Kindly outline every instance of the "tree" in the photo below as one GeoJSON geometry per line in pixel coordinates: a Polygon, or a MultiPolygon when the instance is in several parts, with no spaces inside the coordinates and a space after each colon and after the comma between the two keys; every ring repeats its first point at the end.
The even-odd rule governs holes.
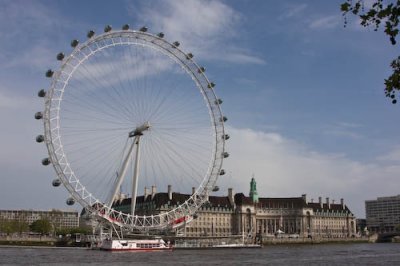
{"type": "Polygon", "coordinates": [[[86,235],[91,233],[91,228],[85,227],[75,227],[71,228],[61,228],[56,230],[56,235],[62,235],[64,236],[70,234],[70,235],[79,234],[86,234],[86,235]]]}
{"type": "Polygon", "coordinates": [[[30,228],[33,233],[34,232],[39,233],[42,235],[43,235],[47,234],[51,232],[52,228],[50,221],[46,219],[40,219],[35,221],[30,225],[30,228]]]}
{"type": "Polygon", "coordinates": [[[13,226],[14,232],[18,232],[20,236],[24,232],[28,232],[29,230],[29,225],[26,221],[20,220],[17,220],[13,221],[13,226]]]}
{"type": "MultiPolygon", "coordinates": [[[[359,23],[365,27],[373,27],[376,32],[380,28],[381,24],[384,24],[384,32],[388,35],[392,45],[396,45],[396,39],[399,32],[400,1],[400,0],[375,0],[372,4],[371,8],[366,8],[364,4],[364,0],[347,0],[341,4],[341,11],[345,18],[344,26],[348,25],[346,15],[350,13],[359,17],[361,22],[359,23]]],[[[393,60],[390,65],[393,71],[393,73],[384,81],[385,87],[384,91],[386,96],[390,98],[393,104],[397,102],[395,93],[400,90],[400,56],[399,56],[393,60]]]]}
{"type": "Polygon", "coordinates": [[[0,232],[5,233],[7,236],[15,232],[15,230],[12,221],[11,221],[7,219],[1,218],[0,221],[0,232]]]}
{"type": "Polygon", "coordinates": [[[396,232],[400,232],[400,224],[399,224],[395,226],[395,230],[396,232]]]}

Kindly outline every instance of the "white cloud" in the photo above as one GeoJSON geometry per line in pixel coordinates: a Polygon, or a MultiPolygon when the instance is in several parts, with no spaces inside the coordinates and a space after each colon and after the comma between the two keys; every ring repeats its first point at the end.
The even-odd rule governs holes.
{"type": "Polygon", "coordinates": [[[49,67],[51,62],[56,62],[55,55],[60,51],[54,50],[57,48],[62,50],[64,46],[59,45],[64,35],[71,29],[86,27],[75,20],[66,19],[65,14],[61,13],[50,4],[44,4],[39,1],[23,1],[19,0],[11,1],[0,1],[0,36],[4,41],[0,43],[0,59],[2,62],[1,68],[20,67],[35,69],[49,67]]]}
{"type": "Polygon", "coordinates": [[[343,122],[338,122],[338,123],[331,125],[327,126],[323,131],[323,134],[338,137],[343,137],[353,139],[359,139],[363,138],[363,135],[357,132],[361,127],[361,125],[353,123],[343,122]]]}
{"type": "Polygon", "coordinates": [[[0,110],[4,111],[6,109],[10,110],[22,107],[22,106],[26,106],[27,103],[28,105],[29,100],[25,98],[13,96],[9,96],[0,90],[0,110]]]}
{"type": "Polygon", "coordinates": [[[119,52],[111,51],[107,52],[104,50],[93,56],[95,60],[89,60],[82,64],[84,66],[79,68],[74,74],[73,80],[84,83],[89,82],[93,84],[92,89],[117,85],[123,86],[127,82],[133,81],[138,79],[149,78],[156,76],[167,71],[176,71],[181,70],[168,57],[155,53],[152,51],[144,50],[139,54],[132,56],[135,52],[128,52],[129,49],[124,46],[125,50],[119,52]]]}
{"type": "Polygon", "coordinates": [[[55,63],[56,54],[52,53],[47,44],[43,42],[44,43],[39,43],[33,46],[28,50],[23,50],[17,54],[18,56],[13,57],[8,60],[4,62],[3,67],[10,68],[23,66],[24,67],[28,67],[38,69],[43,68],[43,76],[47,66],[48,67],[55,63]]]}
{"type": "Polygon", "coordinates": [[[317,29],[321,30],[326,29],[331,29],[336,28],[339,24],[343,23],[342,17],[339,15],[333,15],[329,16],[325,16],[312,21],[311,22],[308,26],[312,29],[317,29]]]}
{"type": "Polygon", "coordinates": [[[396,146],[395,148],[388,153],[384,155],[380,156],[377,159],[381,161],[383,162],[381,163],[390,163],[388,164],[396,163],[400,163],[400,146],[396,146]]]}
{"type": "MultiPolygon", "coordinates": [[[[258,192],[261,197],[272,197],[299,196],[304,193],[315,200],[320,196],[324,198],[329,197],[337,201],[344,197],[346,203],[355,214],[360,217],[364,217],[364,201],[378,196],[399,194],[397,188],[400,182],[397,177],[400,166],[400,160],[385,164],[377,160],[373,163],[366,163],[353,160],[341,154],[328,154],[315,151],[304,145],[275,133],[268,133],[246,129],[238,129],[229,127],[227,130],[231,137],[227,144],[227,148],[231,156],[225,162],[225,168],[229,174],[225,179],[221,179],[221,186],[234,187],[236,191],[248,194],[249,182],[254,172],[257,183],[258,192]]],[[[395,155],[400,159],[400,147],[389,153],[395,155]]]]}
{"type": "Polygon", "coordinates": [[[306,9],[308,5],[303,3],[303,4],[292,5],[288,6],[285,8],[285,12],[280,16],[280,19],[284,19],[293,17],[298,15],[302,13],[306,9]]]}
{"type": "Polygon", "coordinates": [[[243,53],[239,53],[233,52],[222,59],[225,61],[234,63],[251,64],[255,64],[262,65],[266,64],[265,60],[262,59],[258,57],[250,55],[247,55],[243,53]]]}
{"type": "Polygon", "coordinates": [[[235,38],[240,38],[240,33],[239,22],[243,19],[240,13],[222,2],[210,0],[205,1],[191,0],[185,1],[150,1],[148,5],[139,10],[135,6],[127,4],[133,16],[138,17],[142,23],[149,26],[152,31],[162,31],[166,34],[166,38],[171,41],[177,40],[181,42],[181,46],[188,49],[196,55],[200,55],[203,60],[214,60],[225,61],[244,64],[261,64],[265,63],[263,59],[252,54],[249,50],[239,49],[234,42],[235,38]]]}

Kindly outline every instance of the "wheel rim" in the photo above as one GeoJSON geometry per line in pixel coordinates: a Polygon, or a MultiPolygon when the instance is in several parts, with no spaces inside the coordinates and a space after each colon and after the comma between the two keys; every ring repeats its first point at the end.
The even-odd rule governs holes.
{"type": "MultiPolygon", "coordinates": [[[[174,220],[187,215],[192,215],[207,199],[207,195],[214,187],[220,174],[224,155],[224,122],[220,107],[220,102],[212,89],[213,85],[204,74],[204,69],[200,67],[186,54],[174,45],[157,36],[139,31],[126,30],[109,32],[99,35],[76,47],[72,53],[64,59],[59,71],[54,72],[51,87],[46,97],[44,117],[45,137],[50,159],[59,179],[71,194],[83,207],[103,217],[114,217],[110,221],[129,228],[165,228],[174,220]],[[195,193],[168,212],[147,217],[122,213],[105,204],[108,195],[100,195],[108,183],[113,181],[112,174],[120,160],[110,160],[118,155],[124,157],[125,147],[120,143],[129,140],[126,136],[130,130],[156,114],[169,122],[164,125],[153,118],[154,127],[147,136],[143,136],[143,146],[148,148],[143,168],[144,175],[153,176],[162,171],[181,179],[171,183],[183,185],[186,192],[189,184],[197,188],[195,193]],[[145,78],[141,76],[139,61],[147,64],[144,70],[152,70],[160,73],[158,83],[173,87],[167,98],[153,98],[152,110],[147,110],[144,103],[136,102],[127,109],[109,106],[103,97],[113,92],[114,105],[119,97],[120,107],[124,105],[122,92],[129,94],[128,86],[144,87],[141,94],[135,91],[137,98],[149,98],[150,94],[154,96],[161,92],[160,85],[149,92],[147,82],[154,82],[154,73],[146,73],[145,78]],[[202,131],[204,121],[189,115],[190,111],[197,110],[196,102],[191,101],[193,94],[180,95],[188,81],[201,92],[197,97],[203,97],[201,114],[207,113],[207,130],[202,131]],[[125,86],[121,81],[126,77],[119,72],[133,65],[136,67],[134,72],[137,78],[128,77],[125,86]],[[107,153],[103,160],[98,160],[97,164],[88,164],[94,157],[98,158],[107,153]],[[138,52],[146,48],[148,61],[138,52]],[[137,55],[135,62],[125,61],[127,57],[137,55]],[[128,48],[129,54],[120,53],[118,48],[128,48]],[[123,118],[132,124],[117,123],[119,118],[123,118]],[[151,164],[148,158],[158,159],[158,165],[151,164]],[[171,73],[164,75],[164,69],[175,71],[171,79],[171,73]],[[193,119],[202,126],[189,126],[193,119]],[[108,160],[113,161],[112,165],[102,169],[108,160]],[[105,143],[111,136],[119,141],[105,143]],[[104,179],[89,177],[104,174],[104,179]],[[162,158],[157,152],[169,152],[162,158]],[[175,79],[178,74],[182,75],[178,83],[175,79]],[[80,99],[85,97],[92,100],[84,102],[80,99]],[[119,116],[115,117],[113,110],[119,111],[119,116]],[[172,122],[174,116],[168,114],[175,114],[181,112],[172,122]],[[99,142],[92,141],[88,144],[91,136],[99,142]],[[174,164],[168,165],[167,156],[174,164]],[[202,165],[198,171],[195,162],[202,165]],[[142,110],[132,115],[132,110],[142,110]],[[97,172],[85,173],[97,168],[97,172]],[[116,58],[118,63],[109,63],[116,58]],[[171,64],[164,64],[167,58],[171,64]],[[112,125],[116,127],[95,127],[112,125]],[[208,134],[210,139],[204,140],[208,134]],[[181,146],[186,141],[187,146],[181,146]],[[207,154],[207,160],[202,159],[207,154]],[[199,177],[199,171],[204,173],[199,177]],[[106,133],[112,131],[114,135],[106,133]],[[116,75],[118,79],[112,80],[116,75]],[[184,163],[177,165],[178,161],[184,163]],[[187,179],[193,179],[190,183],[187,179]]],[[[166,187],[165,181],[161,186],[166,187]]]]}

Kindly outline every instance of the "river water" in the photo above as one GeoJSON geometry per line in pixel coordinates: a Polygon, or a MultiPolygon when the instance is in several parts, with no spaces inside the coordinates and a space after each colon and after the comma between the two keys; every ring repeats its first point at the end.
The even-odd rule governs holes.
{"type": "Polygon", "coordinates": [[[0,247],[0,265],[123,265],[220,265],[400,265],[400,244],[393,243],[371,244],[335,244],[275,246],[266,246],[261,249],[224,249],[202,250],[180,250],[156,252],[122,252],[115,253],[85,249],[67,248],[43,248],[13,247],[0,247]]]}

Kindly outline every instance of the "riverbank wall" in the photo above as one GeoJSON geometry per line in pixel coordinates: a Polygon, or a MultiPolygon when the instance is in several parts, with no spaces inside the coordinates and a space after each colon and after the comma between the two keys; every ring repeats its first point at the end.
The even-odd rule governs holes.
{"type": "Polygon", "coordinates": [[[86,241],[75,242],[75,239],[67,238],[61,238],[49,237],[45,236],[41,237],[37,236],[33,237],[21,237],[10,236],[6,237],[0,237],[0,246],[34,246],[41,247],[39,246],[48,247],[85,247],[89,245],[86,241]]]}
{"type": "Polygon", "coordinates": [[[266,238],[262,239],[262,244],[265,245],[278,245],[299,244],[320,244],[341,243],[349,243],[347,244],[356,243],[372,243],[376,241],[373,241],[367,237],[349,238],[321,238],[317,237],[309,238],[302,238],[298,237],[300,238],[266,238]]]}

